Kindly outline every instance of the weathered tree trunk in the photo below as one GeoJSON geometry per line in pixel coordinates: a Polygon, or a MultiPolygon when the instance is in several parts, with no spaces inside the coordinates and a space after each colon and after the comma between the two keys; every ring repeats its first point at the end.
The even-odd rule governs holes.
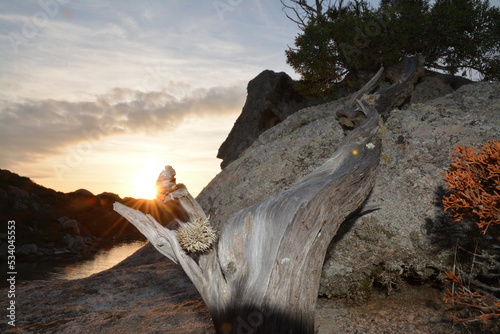
{"type": "MultiPolygon", "coordinates": [[[[176,184],[174,171],[169,165],[160,175],[158,183],[161,189],[158,199],[167,205],[179,207],[184,211],[183,221],[176,220],[178,231],[165,228],[149,216],[115,202],[114,208],[138,228],[162,254],[181,265],[200,293],[210,311],[217,333],[293,333],[314,334],[314,314],[323,261],[328,246],[340,225],[349,214],[359,208],[372,189],[381,151],[380,139],[376,137],[379,126],[379,113],[362,96],[360,100],[353,100],[345,107],[359,110],[351,113],[361,124],[346,137],[341,146],[328,161],[287,190],[260,203],[240,211],[221,227],[218,239],[208,250],[198,253],[187,253],[184,239],[179,244],[180,229],[194,229],[207,219],[206,215],[182,184],[176,184]],[[360,111],[365,118],[360,121],[360,111]]],[[[198,246],[207,240],[211,243],[210,231],[205,231],[198,240],[194,233],[192,244],[198,246]]],[[[363,87],[368,92],[370,87],[363,87]]]]}
{"type": "MultiPolygon", "coordinates": [[[[373,186],[380,153],[380,141],[374,136],[378,128],[378,113],[365,103],[360,103],[369,116],[365,124],[353,131],[330,160],[286,191],[261,203],[241,211],[234,216],[222,227],[216,248],[196,256],[191,256],[182,250],[175,232],[163,227],[151,217],[115,202],[115,209],[135,225],[160,252],[172,260],[180,263],[201,294],[210,311],[217,333],[314,333],[314,314],[321,270],[326,250],[337,229],[347,216],[361,205],[373,186]]],[[[165,186],[164,202],[174,201],[184,209],[190,222],[206,218],[202,210],[183,185],[175,184],[174,171],[168,166],[159,179],[165,186]]],[[[177,222],[182,226],[187,223],[177,222]]]]}

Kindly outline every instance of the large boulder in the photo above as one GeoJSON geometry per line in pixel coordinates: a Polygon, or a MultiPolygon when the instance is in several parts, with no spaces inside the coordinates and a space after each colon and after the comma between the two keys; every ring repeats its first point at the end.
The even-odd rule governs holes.
{"type": "Polygon", "coordinates": [[[69,232],[73,235],[79,235],[80,233],[80,223],[75,219],[71,219],[65,216],[61,217],[60,216],[57,220],[59,221],[61,228],[64,231],[69,232]]]}
{"type": "MultiPolygon", "coordinates": [[[[434,278],[450,264],[452,250],[434,241],[440,238],[437,233],[443,233],[443,212],[437,197],[443,184],[442,175],[450,162],[449,155],[457,144],[479,146],[486,142],[497,138],[500,131],[500,84],[479,83],[464,86],[452,93],[424,104],[412,104],[405,109],[392,111],[382,132],[383,140],[383,153],[376,184],[366,204],[378,209],[361,217],[356,217],[345,223],[329,249],[324,266],[320,290],[320,295],[362,297],[375,283],[390,289],[395,288],[403,281],[422,282],[434,278]]],[[[197,199],[218,226],[241,209],[263,200],[284,190],[325,161],[336,149],[344,136],[343,131],[335,117],[336,111],[343,107],[344,99],[301,110],[262,134],[242,156],[224,169],[200,194],[197,199]]]]}
{"type": "Polygon", "coordinates": [[[344,136],[344,132],[335,115],[336,111],[342,107],[346,100],[340,100],[300,110],[276,126],[263,133],[240,157],[221,171],[202,191],[198,196],[197,200],[211,217],[211,221],[216,225],[225,222],[238,211],[244,208],[260,202],[280,192],[285,190],[301,178],[326,161],[339,145],[344,136]]]}
{"type": "MultiPolygon", "coordinates": [[[[220,167],[224,168],[239,157],[262,133],[283,121],[292,114],[304,108],[317,105],[326,102],[324,99],[305,97],[296,91],[294,81],[284,72],[277,73],[266,69],[248,83],[247,90],[247,98],[242,111],[225,141],[220,146],[217,157],[223,160],[220,167]]],[[[464,85],[473,82],[465,78],[426,70],[424,75],[416,84],[410,100],[411,103],[422,103],[450,93],[464,85]]],[[[352,88],[348,89],[340,84],[336,95],[340,98],[347,95],[346,91],[351,91],[355,87],[360,88],[372,77],[374,73],[358,73],[357,82],[350,82],[352,88]]],[[[403,64],[402,62],[388,68],[385,76],[383,85],[388,85],[398,80],[403,64]]]]}
{"type": "Polygon", "coordinates": [[[328,296],[348,295],[368,290],[374,282],[389,289],[399,286],[403,279],[417,284],[433,278],[452,264],[456,237],[452,235],[453,225],[443,213],[441,198],[443,191],[443,172],[450,166],[452,149],[458,144],[476,147],[482,146],[485,142],[500,138],[500,84],[484,84],[465,85],[453,93],[424,104],[414,104],[403,110],[393,110],[387,122],[383,142],[383,152],[377,180],[367,205],[378,207],[378,210],[345,225],[330,247],[324,267],[319,293],[328,296]]]}
{"type": "Polygon", "coordinates": [[[296,91],[294,81],[284,72],[277,73],[270,70],[265,70],[249,82],[247,88],[247,98],[241,114],[238,118],[227,138],[220,147],[218,153],[217,157],[223,160],[220,166],[223,168],[240,156],[243,151],[249,147],[260,134],[284,120],[289,116],[302,108],[319,103],[318,99],[305,98],[296,91]]]}
{"type": "Polygon", "coordinates": [[[445,95],[450,93],[464,85],[472,83],[472,81],[466,78],[457,76],[434,72],[426,69],[425,75],[423,75],[415,86],[414,90],[411,97],[410,102],[414,104],[422,103],[445,95]]]}

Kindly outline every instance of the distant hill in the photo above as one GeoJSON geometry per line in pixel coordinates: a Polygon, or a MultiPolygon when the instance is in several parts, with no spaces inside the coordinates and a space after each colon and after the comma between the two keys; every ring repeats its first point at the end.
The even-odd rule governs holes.
{"type": "MultiPolygon", "coordinates": [[[[16,252],[18,256],[32,258],[62,254],[86,254],[119,242],[145,239],[134,226],[124,219],[112,209],[113,202],[117,201],[152,215],[159,221],[169,221],[168,213],[153,200],[136,199],[128,197],[122,199],[117,194],[107,193],[96,195],[85,189],[81,189],[70,193],[63,193],[37,184],[28,178],[0,168],[0,215],[1,223],[4,227],[0,231],[0,242],[3,250],[6,246],[7,221],[16,220],[16,252]]],[[[7,253],[2,252],[2,257],[7,253]]]]}

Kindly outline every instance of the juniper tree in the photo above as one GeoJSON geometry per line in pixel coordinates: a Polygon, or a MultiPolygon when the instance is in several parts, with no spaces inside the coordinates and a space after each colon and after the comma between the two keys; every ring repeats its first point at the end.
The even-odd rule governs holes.
{"type": "Polygon", "coordinates": [[[361,74],[375,72],[381,65],[388,66],[398,61],[404,56],[422,54],[426,60],[426,68],[439,70],[447,73],[467,75],[484,80],[498,81],[500,77],[500,9],[490,5],[489,1],[475,0],[436,0],[431,4],[426,0],[382,0],[379,8],[373,8],[366,0],[328,2],[316,1],[314,5],[308,5],[306,1],[290,1],[290,4],[284,4],[284,10],[291,19],[298,24],[300,31],[295,40],[295,47],[290,47],[286,52],[287,62],[301,75],[303,90],[310,95],[327,96],[334,92],[339,82],[355,82],[361,74]]]}

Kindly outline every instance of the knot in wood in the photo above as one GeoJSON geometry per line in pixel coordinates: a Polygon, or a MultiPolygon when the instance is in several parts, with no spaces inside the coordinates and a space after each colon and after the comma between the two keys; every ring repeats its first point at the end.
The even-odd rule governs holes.
{"type": "Polygon", "coordinates": [[[156,246],[161,247],[165,245],[166,243],[167,245],[167,240],[165,239],[166,238],[160,237],[156,239],[156,246]]]}
{"type": "Polygon", "coordinates": [[[232,276],[237,271],[236,264],[232,261],[228,263],[223,270],[224,274],[227,276],[232,276]]]}

